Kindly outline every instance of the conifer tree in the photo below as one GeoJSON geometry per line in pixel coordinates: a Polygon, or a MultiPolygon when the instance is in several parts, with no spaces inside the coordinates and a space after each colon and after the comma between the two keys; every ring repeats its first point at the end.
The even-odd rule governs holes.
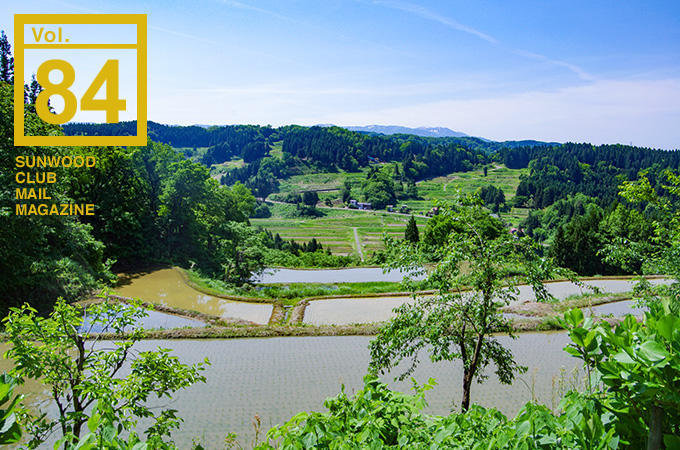
{"type": "Polygon", "coordinates": [[[405,240],[416,244],[419,240],[419,233],[415,219],[413,215],[412,215],[407,225],[405,232],[405,240]]]}
{"type": "Polygon", "coordinates": [[[13,83],[14,79],[14,59],[11,50],[11,46],[3,30],[0,34],[0,81],[8,83],[13,83]]]}

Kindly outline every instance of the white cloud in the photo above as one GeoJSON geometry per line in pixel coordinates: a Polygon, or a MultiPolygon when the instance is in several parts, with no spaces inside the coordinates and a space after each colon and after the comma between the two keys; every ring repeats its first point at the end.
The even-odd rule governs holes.
{"type": "Polygon", "coordinates": [[[421,93],[429,90],[426,85],[385,87],[384,93],[342,87],[299,89],[294,87],[264,86],[241,89],[209,90],[165,92],[163,96],[150,101],[150,118],[159,122],[188,124],[195,123],[222,124],[247,123],[280,125],[294,123],[309,125],[324,123],[347,125],[384,124],[410,126],[444,126],[473,135],[499,140],[534,139],[565,142],[622,143],[662,148],[680,148],[680,79],[659,80],[601,80],[586,85],[552,90],[481,96],[463,99],[456,93],[448,93],[448,100],[412,103],[413,99],[395,95],[392,104],[401,105],[394,107],[377,107],[390,93],[407,92],[421,93]]]}
{"type": "Polygon", "coordinates": [[[566,141],[585,141],[595,143],[632,143],[636,145],[680,149],[680,80],[676,79],[661,80],[602,80],[583,86],[564,88],[552,91],[537,91],[505,95],[497,97],[460,100],[453,99],[400,107],[368,111],[335,113],[300,121],[306,123],[330,122],[347,125],[374,123],[410,126],[445,126],[470,134],[498,140],[531,139],[566,141]]]}

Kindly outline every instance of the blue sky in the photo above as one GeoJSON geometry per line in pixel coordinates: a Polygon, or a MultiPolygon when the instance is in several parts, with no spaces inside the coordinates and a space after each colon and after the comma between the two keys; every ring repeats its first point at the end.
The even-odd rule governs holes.
{"type": "Polygon", "coordinates": [[[306,124],[440,126],[491,139],[532,139],[602,143],[621,143],[666,148],[680,148],[680,2],[672,1],[446,1],[345,0],[335,1],[210,0],[116,0],[5,0],[0,8],[0,25],[11,37],[13,13],[147,13],[149,17],[149,119],[165,123],[190,124],[306,124]]]}

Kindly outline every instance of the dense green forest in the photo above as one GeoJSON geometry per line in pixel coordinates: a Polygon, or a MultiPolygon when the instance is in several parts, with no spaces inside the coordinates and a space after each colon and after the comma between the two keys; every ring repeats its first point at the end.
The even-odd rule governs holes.
{"type": "MultiPolygon", "coordinates": [[[[98,162],[90,169],[56,169],[57,181],[48,188],[55,202],[66,203],[73,200],[95,204],[95,215],[78,218],[65,216],[18,216],[14,214],[15,192],[15,155],[44,155],[45,148],[12,146],[13,125],[12,87],[5,83],[0,83],[0,108],[2,119],[0,126],[0,171],[2,210],[0,236],[3,307],[29,300],[38,305],[49,303],[59,296],[74,300],[112,276],[110,269],[122,270],[157,263],[173,263],[188,267],[194,265],[206,272],[228,281],[241,282],[263,264],[261,248],[264,235],[246,223],[255,206],[255,200],[249,190],[239,183],[227,188],[211,178],[206,167],[187,159],[167,145],[151,142],[145,147],[119,148],[78,148],[58,147],[48,149],[52,155],[73,154],[94,155],[98,162]]],[[[26,120],[27,132],[58,134],[60,129],[43,122],[28,110],[26,120]]]]}
{"type": "Polygon", "coordinates": [[[551,205],[556,201],[578,193],[597,198],[600,205],[605,206],[617,201],[619,184],[623,181],[635,179],[640,171],[646,169],[654,184],[658,181],[663,170],[668,169],[677,171],[680,167],[680,152],[658,150],[620,145],[608,145],[596,146],[589,144],[580,144],[568,143],[558,147],[539,146],[505,149],[500,152],[500,160],[510,168],[530,167],[530,174],[522,180],[517,190],[517,201],[538,209],[551,205]]]}

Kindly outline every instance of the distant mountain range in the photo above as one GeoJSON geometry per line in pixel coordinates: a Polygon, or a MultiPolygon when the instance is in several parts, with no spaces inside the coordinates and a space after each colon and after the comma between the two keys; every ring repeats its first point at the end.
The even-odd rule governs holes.
{"type": "MultiPolygon", "coordinates": [[[[449,129],[445,127],[421,127],[413,128],[401,126],[387,125],[370,125],[366,126],[348,126],[342,127],[352,131],[371,133],[376,133],[388,135],[397,134],[408,134],[426,137],[468,137],[467,134],[449,129]]],[[[323,124],[319,126],[333,126],[329,124],[323,124]]]]}
{"type": "MultiPolygon", "coordinates": [[[[471,148],[483,149],[490,152],[503,148],[546,146],[554,147],[562,145],[557,142],[547,142],[532,140],[495,141],[480,137],[475,137],[443,127],[420,127],[414,128],[390,125],[342,126],[349,131],[371,135],[390,135],[401,134],[421,137],[428,139],[440,138],[447,143],[455,142],[471,148]]],[[[201,147],[212,146],[229,138],[230,133],[257,133],[258,126],[230,125],[218,125],[196,124],[190,126],[172,125],[166,125],[148,121],[148,135],[153,140],[177,147],[188,147],[197,146],[201,147]]],[[[74,123],[63,125],[64,133],[68,135],[134,135],[136,131],[136,121],[113,124],[74,123]]],[[[316,127],[333,127],[333,124],[317,124],[316,127]]],[[[281,128],[284,134],[288,132],[285,126],[281,128]]],[[[268,133],[273,132],[270,127],[268,133]]]]}

